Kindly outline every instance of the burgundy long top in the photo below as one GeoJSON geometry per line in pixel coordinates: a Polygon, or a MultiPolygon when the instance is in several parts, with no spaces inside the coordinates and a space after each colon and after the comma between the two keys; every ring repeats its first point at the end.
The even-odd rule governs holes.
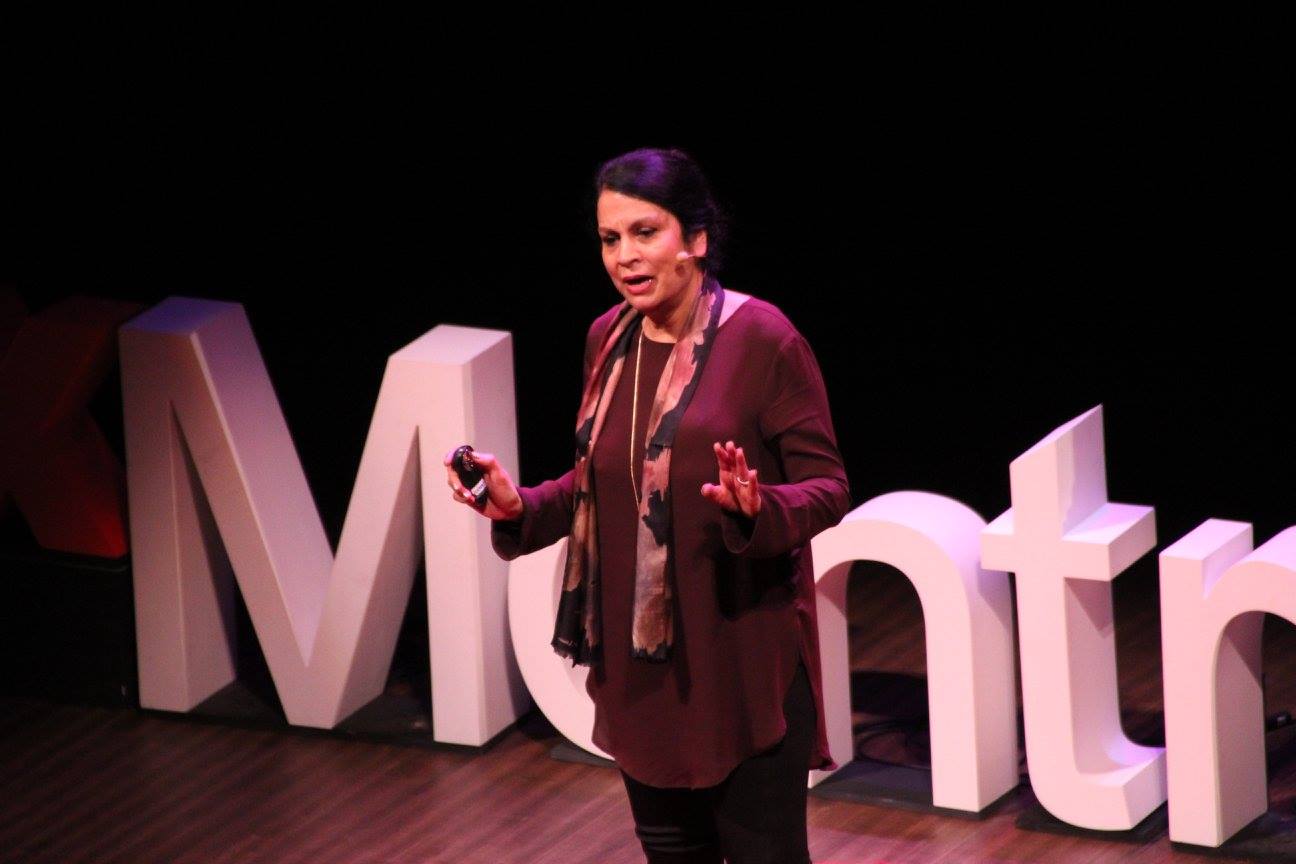
{"type": "MultiPolygon", "coordinates": [[[[779,742],[787,730],[782,707],[800,659],[806,666],[817,709],[817,735],[807,768],[832,768],[824,717],[813,572],[808,540],[840,521],[849,508],[848,484],[836,443],[822,377],[810,346],[773,304],[751,298],[720,326],[697,388],[677,431],[671,463],[672,565],[669,570],[675,601],[675,645],[666,664],[630,658],[637,508],[630,478],[630,433],[635,361],[633,344],[592,455],[602,584],[603,665],[593,668],[586,685],[596,707],[592,739],[633,778],[653,786],[698,788],[717,785],[743,760],[779,742]],[[755,521],[719,508],[701,495],[701,484],[718,480],[712,442],[732,440],[744,448],[749,466],[757,470],[762,506],[755,521]]],[[[570,532],[573,471],[559,479],[520,489],[525,509],[520,520],[492,525],[495,551],[507,560],[549,545],[570,532]]],[[[674,344],[642,341],[634,480],[641,483],[644,438],[658,379],[674,344]]],[[[615,312],[615,306],[593,323],[587,336],[585,376],[615,312]]]]}

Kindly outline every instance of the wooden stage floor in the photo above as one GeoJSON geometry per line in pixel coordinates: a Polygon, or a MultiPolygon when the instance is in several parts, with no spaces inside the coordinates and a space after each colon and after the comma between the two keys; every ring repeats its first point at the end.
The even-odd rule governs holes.
{"type": "MultiPolygon", "coordinates": [[[[249,728],[150,712],[59,704],[27,698],[0,700],[0,862],[97,862],[383,864],[422,862],[629,864],[643,860],[619,776],[613,769],[550,758],[561,738],[540,715],[531,714],[484,751],[355,740],[307,730],[249,728]]],[[[1014,823],[1031,799],[1025,785],[981,820],[810,797],[810,847],[815,862],[1205,862],[1242,860],[1173,849],[1164,834],[1136,843],[1026,831],[1014,823]]],[[[899,576],[880,567],[851,576],[852,663],[867,691],[856,695],[859,752],[884,761],[921,763],[925,757],[922,622],[916,596],[899,576]]],[[[1115,583],[1119,662],[1125,729],[1138,741],[1155,742],[1161,734],[1160,671],[1154,564],[1146,561],[1115,583]]],[[[1296,706],[1296,630],[1272,619],[1266,626],[1267,712],[1296,706]]],[[[1291,815],[1296,798],[1296,759],[1274,761],[1269,790],[1274,815],[1291,815]]],[[[1270,752],[1288,754],[1292,737],[1286,729],[1269,734],[1270,752]]]]}

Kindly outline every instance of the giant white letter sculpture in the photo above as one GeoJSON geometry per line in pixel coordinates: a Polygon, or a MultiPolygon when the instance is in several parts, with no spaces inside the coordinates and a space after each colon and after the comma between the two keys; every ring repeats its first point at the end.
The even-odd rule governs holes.
{"type": "MultiPolygon", "coordinates": [[[[1010,591],[1006,573],[984,570],[978,564],[980,535],[985,523],[974,511],[957,501],[930,493],[910,491],[886,494],[870,500],[812,540],[827,728],[832,756],[842,766],[853,759],[846,591],[850,563],[859,560],[879,561],[898,568],[913,583],[923,607],[927,650],[933,805],[976,813],[1017,785],[1017,744],[1010,591]]],[[[817,783],[829,774],[816,771],[812,780],[817,783]]]]}
{"type": "Polygon", "coordinates": [[[1252,552],[1252,529],[1248,523],[1209,520],[1160,554],[1160,569],[1166,736],[1169,758],[1169,830],[1172,841],[1217,847],[1268,809],[1261,674],[1261,636],[1265,611],[1296,622],[1296,528],[1286,529],[1252,552]]]}
{"type": "Polygon", "coordinates": [[[1080,827],[1103,830],[1129,830],[1166,800],[1164,749],[1137,745],[1126,738],[1120,724],[1110,581],[1155,545],[1154,513],[1150,507],[1107,502],[1101,405],[1056,430],[1010,464],[1012,507],[984,530],[982,566],[1015,572],[1027,756],[1031,785],[1040,803],[1057,818],[1080,827]]]}
{"type": "Polygon", "coordinates": [[[450,500],[444,484],[443,451],[468,440],[516,465],[516,439],[511,342],[507,333],[440,325],[389,358],[337,551],[333,556],[284,419],[241,305],[173,297],[124,325],[120,337],[142,706],[187,712],[235,677],[231,572],[239,584],[289,723],[330,728],[382,692],[421,551],[427,567],[434,738],[448,742],[481,745],[529,706],[508,640],[505,604],[508,567],[491,552],[488,523],[450,500]]]}

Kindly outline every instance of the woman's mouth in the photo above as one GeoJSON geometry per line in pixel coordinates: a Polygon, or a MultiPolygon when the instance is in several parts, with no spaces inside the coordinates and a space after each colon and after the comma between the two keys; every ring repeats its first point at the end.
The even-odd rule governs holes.
{"type": "Polygon", "coordinates": [[[646,275],[635,275],[623,279],[623,283],[629,293],[636,294],[642,294],[650,290],[655,280],[653,277],[646,275]]]}

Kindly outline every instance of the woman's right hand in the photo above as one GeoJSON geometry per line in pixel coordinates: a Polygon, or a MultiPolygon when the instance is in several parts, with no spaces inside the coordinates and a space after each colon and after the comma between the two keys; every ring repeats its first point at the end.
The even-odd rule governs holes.
{"type": "Polygon", "coordinates": [[[500,466],[493,454],[480,451],[472,451],[472,460],[483,473],[487,486],[488,499],[484,509],[478,510],[469,491],[463,487],[452,465],[454,449],[448,451],[443,461],[446,468],[448,484],[453,491],[453,499],[494,520],[515,520],[523,515],[523,503],[517,487],[504,468],[500,466]]]}

